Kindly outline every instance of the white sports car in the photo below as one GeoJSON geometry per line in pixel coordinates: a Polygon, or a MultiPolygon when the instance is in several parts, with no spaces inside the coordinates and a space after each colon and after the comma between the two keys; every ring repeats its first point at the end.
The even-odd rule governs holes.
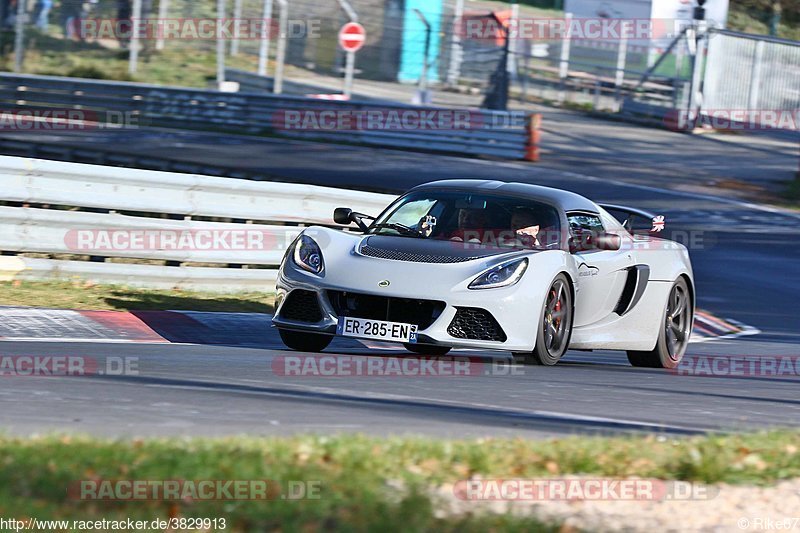
{"type": "MultiPolygon", "coordinates": [[[[695,291],[689,252],[680,244],[631,231],[634,217],[652,218],[652,214],[618,206],[601,206],[579,195],[565,191],[526,184],[479,180],[446,180],[417,186],[396,200],[377,219],[342,207],[333,213],[336,224],[357,224],[359,233],[316,226],[306,228],[287,251],[278,274],[276,312],[273,321],[288,348],[312,352],[324,350],[335,335],[401,343],[417,354],[442,355],[454,347],[507,350],[533,364],[555,365],[568,349],[585,350],[601,349],[626,350],[631,363],[636,366],[675,368],[684,354],[693,324],[695,291]],[[608,212],[622,213],[622,223],[608,212]]],[[[664,217],[653,217],[653,231],[659,230],[664,217]]]]}

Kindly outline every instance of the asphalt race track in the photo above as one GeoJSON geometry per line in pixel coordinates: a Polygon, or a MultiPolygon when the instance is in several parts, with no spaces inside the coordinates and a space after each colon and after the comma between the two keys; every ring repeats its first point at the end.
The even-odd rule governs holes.
{"type": "MultiPolygon", "coordinates": [[[[64,355],[137,358],[139,375],[118,376],[6,378],[0,393],[9,407],[0,414],[0,424],[13,434],[31,434],[57,430],[109,435],[195,435],[360,432],[375,434],[427,434],[441,436],[543,436],[581,432],[663,431],[673,433],[779,426],[800,426],[800,366],[779,376],[690,376],[630,367],[622,352],[571,352],[565,361],[553,368],[496,365],[487,358],[486,375],[438,377],[288,377],[272,371],[276,359],[288,355],[273,332],[269,342],[254,347],[214,345],[2,341],[0,351],[4,355],[64,355]]],[[[575,191],[598,201],[625,204],[664,214],[672,236],[691,247],[700,308],[760,330],[760,334],[691,344],[688,353],[691,357],[772,356],[800,357],[800,287],[797,264],[800,260],[800,216],[686,190],[666,190],[657,184],[593,175],[582,168],[579,174],[518,163],[480,161],[348,147],[364,156],[361,173],[320,159],[327,149],[321,149],[305,168],[286,169],[278,160],[271,168],[268,153],[252,154],[255,164],[297,180],[329,185],[401,189],[440,177],[487,177],[553,186],[575,191]]],[[[355,341],[336,340],[327,353],[383,356],[407,354],[403,350],[371,349],[355,341]]],[[[455,352],[470,356],[491,355],[472,352],[455,352]]]]}

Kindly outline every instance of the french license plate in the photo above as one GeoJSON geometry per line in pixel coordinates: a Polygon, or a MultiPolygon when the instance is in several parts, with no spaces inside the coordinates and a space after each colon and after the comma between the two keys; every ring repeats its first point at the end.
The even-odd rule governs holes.
{"type": "Polygon", "coordinates": [[[347,317],[339,317],[337,328],[337,335],[349,337],[365,338],[388,341],[410,343],[417,343],[417,325],[412,324],[366,319],[347,317]]]}

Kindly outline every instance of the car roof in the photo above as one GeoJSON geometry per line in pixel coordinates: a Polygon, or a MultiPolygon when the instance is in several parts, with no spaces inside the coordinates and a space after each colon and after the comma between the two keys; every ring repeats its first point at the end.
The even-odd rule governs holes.
{"type": "Polygon", "coordinates": [[[504,182],[496,180],[464,179],[453,179],[451,180],[440,180],[419,185],[413,188],[413,191],[429,189],[448,189],[474,191],[497,192],[501,194],[539,201],[550,204],[565,212],[574,211],[581,211],[593,213],[599,213],[598,206],[590,200],[573,192],[548,187],[516,182],[504,182]]]}

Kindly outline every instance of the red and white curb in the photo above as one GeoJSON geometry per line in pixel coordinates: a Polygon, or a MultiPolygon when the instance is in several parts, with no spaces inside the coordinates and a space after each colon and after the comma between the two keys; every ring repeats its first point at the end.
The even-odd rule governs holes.
{"type": "Polygon", "coordinates": [[[698,309],[695,314],[695,319],[694,328],[690,340],[691,343],[698,343],[721,339],[729,339],[744,336],[755,335],[762,332],[758,329],[753,327],[731,319],[722,319],[713,315],[706,311],[698,309]]]}

